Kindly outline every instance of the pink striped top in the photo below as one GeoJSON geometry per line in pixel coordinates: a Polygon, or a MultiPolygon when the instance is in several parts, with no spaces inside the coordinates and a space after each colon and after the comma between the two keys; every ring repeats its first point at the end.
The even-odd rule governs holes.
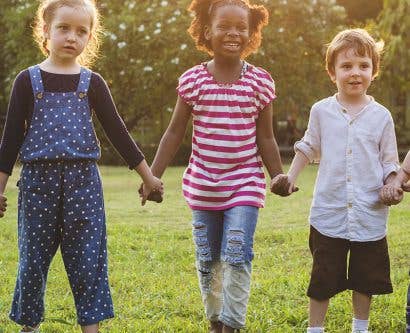
{"type": "Polygon", "coordinates": [[[233,84],[218,84],[208,70],[205,64],[198,65],[185,72],[180,78],[177,90],[180,97],[192,107],[193,123],[192,152],[188,166],[183,175],[183,193],[186,200],[191,209],[204,210],[224,210],[235,206],[246,205],[260,207],[264,207],[265,191],[265,177],[263,171],[262,161],[258,153],[256,142],[256,122],[259,113],[276,97],[274,83],[271,77],[265,70],[245,63],[241,77],[233,84]]]}

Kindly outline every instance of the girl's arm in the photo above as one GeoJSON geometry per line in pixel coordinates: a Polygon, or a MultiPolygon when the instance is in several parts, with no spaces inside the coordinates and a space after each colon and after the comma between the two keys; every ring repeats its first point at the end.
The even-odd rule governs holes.
{"type": "Polygon", "coordinates": [[[179,96],[178,97],[175,108],[170,123],[161,140],[153,162],[151,166],[151,170],[154,176],[161,178],[166,168],[172,160],[179,147],[183,140],[186,131],[187,125],[191,115],[192,108],[179,96]]]}
{"type": "Polygon", "coordinates": [[[162,196],[163,190],[163,185],[160,179],[153,176],[149,167],[140,149],[130,135],[122,119],[117,110],[109,89],[105,81],[100,75],[93,73],[90,100],[92,106],[108,138],[114,147],[128,164],[130,168],[135,170],[141,177],[145,185],[144,189],[140,194],[142,198],[142,205],[144,205],[148,196],[152,192],[159,192],[162,196]]]}
{"type": "Polygon", "coordinates": [[[9,176],[9,174],[5,173],[0,171],[0,218],[4,216],[4,212],[6,211],[7,203],[7,199],[4,195],[4,193],[7,183],[9,176]]]}
{"type": "Polygon", "coordinates": [[[256,141],[259,152],[262,158],[264,164],[271,178],[273,178],[277,175],[283,172],[281,159],[278,146],[273,133],[272,118],[273,116],[272,103],[269,103],[267,107],[262,111],[259,114],[256,124],[256,141]]]}

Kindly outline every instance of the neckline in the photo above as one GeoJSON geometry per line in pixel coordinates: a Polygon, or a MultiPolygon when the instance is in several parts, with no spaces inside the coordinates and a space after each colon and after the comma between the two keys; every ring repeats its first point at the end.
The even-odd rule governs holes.
{"type": "Polygon", "coordinates": [[[250,66],[244,59],[243,62],[242,67],[239,78],[232,82],[227,83],[219,82],[215,79],[214,75],[209,71],[208,67],[209,61],[207,62],[203,62],[202,65],[207,75],[211,78],[212,82],[216,84],[221,87],[231,87],[240,83],[240,82],[243,78],[248,70],[250,66]]]}
{"type": "Polygon", "coordinates": [[[55,73],[44,70],[39,67],[40,71],[44,73],[53,75],[70,76],[77,76],[81,74],[81,71],[77,73],[67,74],[69,73],[55,73]]]}
{"type": "Polygon", "coordinates": [[[348,120],[353,120],[357,118],[365,112],[375,101],[374,97],[370,95],[368,95],[370,99],[370,101],[361,108],[359,112],[353,115],[349,115],[347,112],[347,108],[339,101],[337,97],[337,93],[336,92],[333,96],[334,102],[336,103],[338,111],[342,114],[345,118],[348,117],[348,120]]]}

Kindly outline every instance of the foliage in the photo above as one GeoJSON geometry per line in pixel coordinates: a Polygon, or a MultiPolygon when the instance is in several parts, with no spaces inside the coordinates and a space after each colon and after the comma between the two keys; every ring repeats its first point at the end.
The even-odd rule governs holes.
{"type": "Polygon", "coordinates": [[[370,19],[376,19],[379,14],[383,8],[383,0],[374,0],[370,1],[366,0],[337,0],[337,3],[345,7],[348,15],[348,18],[351,23],[356,22],[364,22],[370,19]]]}
{"type": "Polygon", "coordinates": [[[384,5],[384,9],[380,17],[379,26],[383,38],[386,42],[387,46],[384,59],[385,65],[382,78],[385,82],[384,86],[391,87],[383,93],[395,102],[393,104],[396,109],[396,119],[399,126],[402,130],[399,132],[402,136],[401,140],[408,145],[410,144],[410,134],[408,130],[410,127],[410,65],[409,61],[410,57],[410,0],[385,0],[384,5]]]}
{"type": "MultiPolygon", "coordinates": [[[[178,77],[191,66],[207,60],[208,56],[196,50],[193,42],[187,32],[191,19],[186,9],[190,0],[121,0],[117,1],[99,0],[98,5],[102,13],[105,32],[101,55],[93,69],[101,73],[108,83],[119,111],[127,126],[139,143],[149,145],[158,143],[170,119],[175,102],[178,77]]],[[[269,71],[275,80],[278,98],[274,104],[276,122],[281,125],[289,116],[297,120],[297,126],[301,129],[305,128],[310,107],[317,100],[334,93],[335,88],[328,78],[324,68],[325,44],[329,42],[335,33],[344,28],[349,20],[343,7],[335,0],[256,0],[268,8],[271,16],[269,25],[264,29],[262,46],[257,53],[249,57],[248,61],[269,71]]],[[[3,61],[0,67],[0,118],[4,119],[9,92],[14,78],[19,71],[41,60],[42,56],[32,40],[31,26],[37,0],[0,0],[3,9],[0,23],[2,48],[0,54],[3,61]]],[[[397,34],[392,34],[392,47],[402,51],[389,51],[390,63],[396,63],[399,56],[401,66],[396,69],[386,66],[383,80],[393,85],[395,89],[375,88],[375,96],[390,108],[401,96],[395,96],[396,92],[407,89],[409,72],[407,68],[408,45],[399,41],[407,37],[407,25],[398,26],[397,34]]],[[[382,12],[382,22],[403,22],[410,17],[405,11],[394,10],[394,6],[382,12]]],[[[116,155],[105,138],[99,125],[97,130],[102,141],[105,161],[118,161],[116,155]]],[[[396,112],[399,129],[403,127],[400,112],[396,112]]],[[[390,0],[385,3],[408,3],[408,1],[390,0]]],[[[189,145],[190,137],[189,130],[184,143],[189,145]]],[[[382,23],[383,27],[388,31],[389,23],[382,23]]]]}

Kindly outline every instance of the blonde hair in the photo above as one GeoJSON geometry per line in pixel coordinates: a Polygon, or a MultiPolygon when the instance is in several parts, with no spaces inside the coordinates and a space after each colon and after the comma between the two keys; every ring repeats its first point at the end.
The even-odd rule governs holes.
{"type": "Polygon", "coordinates": [[[365,29],[354,28],[356,29],[347,29],[338,33],[328,45],[326,56],[326,68],[329,73],[334,74],[336,57],[340,52],[350,48],[354,50],[358,56],[367,56],[371,58],[373,67],[372,71],[373,77],[376,77],[380,68],[380,60],[384,45],[383,41],[376,42],[370,34],[365,29]]]}
{"type": "Polygon", "coordinates": [[[78,56],[78,62],[84,66],[90,66],[98,56],[98,52],[101,44],[101,40],[102,28],[100,15],[94,0],[43,0],[38,8],[35,20],[33,35],[40,49],[45,56],[48,56],[50,52],[48,48],[48,41],[44,36],[43,25],[50,25],[58,8],[65,6],[73,8],[84,8],[91,18],[91,24],[90,29],[91,33],[91,37],[82,53],[78,56]]]}

